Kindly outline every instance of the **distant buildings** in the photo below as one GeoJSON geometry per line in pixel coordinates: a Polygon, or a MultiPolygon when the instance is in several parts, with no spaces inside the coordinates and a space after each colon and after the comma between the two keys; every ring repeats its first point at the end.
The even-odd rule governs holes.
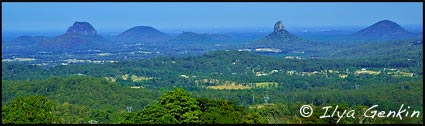
{"type": "Polygon", "coordinates": [[[15,58],[13,59],[2,59],[2,62],[9,62],[18,61],[22,62],[29,61],[33,61],[37,59],[31,58],[15,58]]]}
{"type": "Polygon", "coordinates": [[[279,49],[273,48],[256,48],[255,51],[258,52],[267,52],[278,53],[283,52],[279,49]]]}

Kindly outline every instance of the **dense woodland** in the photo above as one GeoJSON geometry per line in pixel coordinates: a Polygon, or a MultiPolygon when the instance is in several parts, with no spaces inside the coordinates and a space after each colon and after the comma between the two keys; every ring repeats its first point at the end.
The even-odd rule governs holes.
{"type": "Polygon", "coordinates": [[[422,43],[417,44],[415,40],[399,40],[383,42],[379,44],[364,43],[359,46],[343,50],[337,50],[333,53],[327,52],[330,58],[316,58],[288,59],[281,56],[266,56],[244,51],[214,51],[200,56],[178,57],[159,57],[150,59],[123,61],[116,63],[94,64],[81,64],[59,65],[52,67],[40,66],[14,62],[2,62],[2,123],[65,123],[69,124],[88,123],[128,124],[135,123],[161,124],[174,123],[185,124],[190,123],[213,124],[254,124],[317,123],[325,124],[330,123],[346,124],[391,123],[423,123],[423,84],[423,58],[422,43]],[[322,106],[339,106],[339,110],[356,110],[356,115],[360,115],[368,108],[374,105],[380,105],[376,109],[380,111],[397,111],[402,104],[411,108],[407,111],[421,111],[419,117],[405,117],[401,120],[397,118],[343,118],[337,122],[338,116],[323,119],[319,118],[323,113],[322,106]],[[300,116],[300,107],[307,104],[313,106],[315,111],[313,115],[307,118],[300,116]],[[398,44],[401,46],[392,46],[388,44],[398,44]]]}

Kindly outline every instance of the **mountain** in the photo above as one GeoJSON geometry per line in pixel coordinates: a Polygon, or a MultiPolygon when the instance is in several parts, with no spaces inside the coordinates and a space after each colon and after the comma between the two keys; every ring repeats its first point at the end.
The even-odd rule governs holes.
{"type": "Polygon", "coordinates": [[[227,41],[232,40],[232,37],[226,35],[220,34],[200,34],[206,36],[208,39],[216,41],[227,41]]]}
{"type": "Polygon", "coordinates": [[[183,32],[175,38],[174,37],[173,41],[177,41],[194,42],[216,42],[229,41],[231,38],[229,36],[220,34],[200,34],[192,32],[183,32]]]}
{"type": "Polygon", "coordinates": [[[69,27],[65,34],[71,35],[86,36],[96,36],[98,35],[97,32],[91,24],[87,22],[80,22],[76,21],[78,22],[74,22],[73,26],[69,27]]]}
{"type": "Polygon", "coordinates": [[[253,43],[255,47],[269,47],[282,48],[287,47],[293,45],[296,43],[302,42],[302,39],[292,34],[285,29],[283,24],[282,21],[279,21],[275,23],[274,27],[274,31],[265,37],[266,38],[260,39],[260,40],[253,43]]]}
{"type": "Polygon", "coordinates": [[[181,41],[200,41],[209,39],[205,36],[192,32],[184,32],[182,33],[175,38],[174,40],[181,41]]]}
{"type": "Polygon", "coordinates": [[[405,37],[412,36],[413,34],[409,32],[402,27],[398,24],[392,21],[388,20],[383,20],[374,24],[355,33],[354,35],[358,37],[375,38],[392,38],[405,37]]]}
{"type": "Polygon", "coordinates": [[[98,48],[103,46],[109,42],[110,41],[104,38],[100,35],[97,32],[91,24],[87,22],[74,22],[74,24],[70,27],[68,29],[65,33],[61,35],[43,42],[40,45],[45,48],[56,50],[59,49],[59,50],[70,49],[81,49],[98,48]]]}
{"type": "Polygon", "coordinates": [[[124,41],[127,42],[157,42],[166,40],[170,39],[170,36],[152,27],[148,26],[137,26],[132,28],[131,28],[123,32],[118,35],[118,40],[124,41]]]}
{"type": "Polygon", "coordinates": [[[39,43],[47,40],[51,38],[47,37],[41,36],[32,36],[22,35],[24,36],[19,36],[19,37],[9,42],[4,43],[5,45],[20,46],[30,46],[39,44],[39,43]]]}

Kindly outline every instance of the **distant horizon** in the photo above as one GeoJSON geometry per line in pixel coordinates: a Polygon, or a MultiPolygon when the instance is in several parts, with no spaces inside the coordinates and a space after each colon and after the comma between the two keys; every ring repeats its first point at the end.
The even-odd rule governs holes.
{"type": "MultiPolygon", "coordinates": [[[[192,28],[170,29],[172,28],[164,29],[159,29],[154,26],[150,26],[162,32],[171,34],[184,32],[207,33],[250,33],[261,32],[259,31],[245,31],[248,30],[262,30],[262,32],[269,32],[273,31],[273,26],[274,24],[269,25],[271,26],[266,27],[262,27],[240,28],[236,27],[222,28],[192,28]]],[[[317,30],[321,29],[326,30],[337,30],[347,32],[354,32],[367,27],[373,24],[372,22],[372,24],[363,26],[357,25],[334,26],[296,26],[298,27],[286,26],[286,27],[289,31],[298,32],[302,31],[303,30],[317,30]]],[[[69,28],[67,27],[60,30],[43,30],[21,31],[1,31],[4,33],[36,33],[38,32],[51,34],[54,33],[65,33],[65,31],[69,28]]],[[[398,24],[400,25],[407,30],[413,32],[419,32],[417,33],[423,32],[423,28],[422,30],[423,25],[421,24],[398,24]]],[[[96,28],[96,25],[89,22],[96,30],[98,33],[103,34],[111,34],[115,33],[117,34],[125,31],[124,29],[123,31],[108,29],[100,29],[96,28]]],[[[69,27],[73,25],[71,23],[69,27]]],[[[133,27],[129,27],[128,29],[132,28],[133,27]]],[[[143,25],[138,25],[141,26],[145,26],[143,25]]],[[[137,26],[132,26],[135,27],[137,26]]]]}
{"type": "MultiPolygon", "coordinates": [[[[191,32],[212,33],[218,33],[213,31],[215,30],[219,30],[220,31],[232,29],[237,32],[240,32],[237,30],[254,29],[260,29],[270,31],[272,31],[274,23],[272,23],[268,26],[254,27],[232,27],[210,28],[188,28],[190,27],[184,28],[164,28],[160,29],[155,26],[150,26],[160,31],[166,33],[170,33],[191,32]]],[[[285,26],[285,29],[294,29],[299,30],[305,28],[359,28],[358,30],[365,28],[372,25],[373,24],[379,22],[377,21],[367,25],[349,25],[351,24],[343,25],[328,25],[306,26],[285,26]]],[[[25,30],[5,31],[2,27],[2,32],[9,33],[21,33],[42,32],[62,32],[64,33],[73,23],[77,21],[73,21],[69,23],[69,26],[59,29],[54,29],[46,30],[48,29],[39,30],[35,29],[31,30],[25,30]]],[[[124,30],[120,29],[100,29],[95,26],[97,25],[87,21],[78,21],[79,22],[88,22],[94,27],[97,32],[102,33],[102,32],[107,33],[119,33],[124,32],[124,31],[137,26],[148,26],[150,25],[138,25],[130,27],[124,30]]],[[[410,29],[405,27],[410,27],[414,26],[416,27],[414,32],[417,32],[417,27],[418,29],[419,27],[421,33],[423,31],[422,26],[423,28],[423,24],[401,24],[397,22],[394,22],[406,29],[410,29]]],[[[246,31],[249,32],[259,32],[257,31],[246,31]]],[[[379,21],[386,20],[388,19],[381,19],[383,20],[379,20],[379,21]]],[[[339,29],[331,29],[334,30],[341,30],[339,29]]],[[[347,31],[353,31],[354,29],[350,30],[347,31]]],[[[276,22],[278,21],[280,20],[276,20],[276,22]]]]}
{"type": "MultiPolygon", "coordinates": [[[[192,29],[188,30],[188,29],[184,30],[180,29],[157,29],[160,31],[167,34],[171,35],[175,35],[179,34],[183,32],[192,32],[202,34],[223,34],[227,35],[234,34],[242,34],[246,33],[255,34],[263,34],[265,35],[273,32],[273,25],[268,27],[246,28],[236,29],[232,29],[232,31],[228,30],[232,28],[212,29],[192,29]]],[[[320,30],[335,30],[346,33],[354,33],[369,26],[309,26],[311,27],[290,27],[286,29],[290,32],[296,35],[299,34],[304,34],[303,29],[305,30],[308,28],[310,34],[311,33],[320,32],[320,30]]],[[[16,38],[20,36],[39,36],[54,37],[65,33],[67,29],[67,28],[61,30],[51,31],[53,30],[43,31],[10,31],[2,32],[2,41],[9,41],[16,38]]],[[[408,31],[417,34],[423,33],[423,27],[421,23],[416,25],[412,24],[408,25],[399,24],[408,31]]],[[[94,27],[100,35],[117,35],[121,33],[125,31],[121,31],[113,30],[107,31],[97,29],[95,25],[94,27]]]]}
{"type": "Polygon", "coordinates": [[[76,21],[82,21],[89,22],[99,33],[106,32],[122,32],[134,26],[150,26],[164,32],[179,31],[208,32],[221,29],[257,29],[259,28],[272,30],[275,22],[281,19],[286,29],[305,27],[364,27],[369,26],[381,20],[391,20],[403,26],[408,25],[423,25],[423,6],[421,2],[383,2],[379,3],[371,2],[292,2],[228,2],[182,2],[178,3],[174,2],[156,2],[128,3],[116,2],[112,3],[104,2],[99,3],[87,2],[82,3],[74,2],[70,3],[68,2],[54,3],[50,2],[36,3],[30,2],[14,3],[2,2],[2,32],[25,32],[64,31],[76,21]]]}

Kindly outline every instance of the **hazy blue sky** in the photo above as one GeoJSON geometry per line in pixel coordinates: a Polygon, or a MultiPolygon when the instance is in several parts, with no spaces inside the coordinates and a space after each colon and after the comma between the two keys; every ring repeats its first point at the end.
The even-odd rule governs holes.
{"type": "Polygon", "coordinates": [[[293,2],[287,3],[279,2],[251,3],[253,2],[219,3],[201,3],[197,2],[181,3],[130,3],[126,2],[102,3],[97,2],[93,3],[64,3],[66,2],[54,3],[43,2],[35,3],[8,3],[2,2],[2,32],[13,31],[47,31],[51,30],[64,31],[75,21],[85,21],[89,22],[99,31],[123,31],[132,27],[142,25],[152,26],[159,29],[179,29],[183,30],[187,29],[210,28],[227,28],[272,27],[276,21],[282,20],[286,27],[313,26],[343,26],[347,25],[368,26],[380,20],[387,19],[394,21],[400,24],[422,24],[423,20],[423,6],[421,2],[402,2],[384,3],[380,2],[370,3],[349,2],[331,3],[322,2],[316,3],[313,2],[307,3],[302,2],[298,3],[293,2]]]}

